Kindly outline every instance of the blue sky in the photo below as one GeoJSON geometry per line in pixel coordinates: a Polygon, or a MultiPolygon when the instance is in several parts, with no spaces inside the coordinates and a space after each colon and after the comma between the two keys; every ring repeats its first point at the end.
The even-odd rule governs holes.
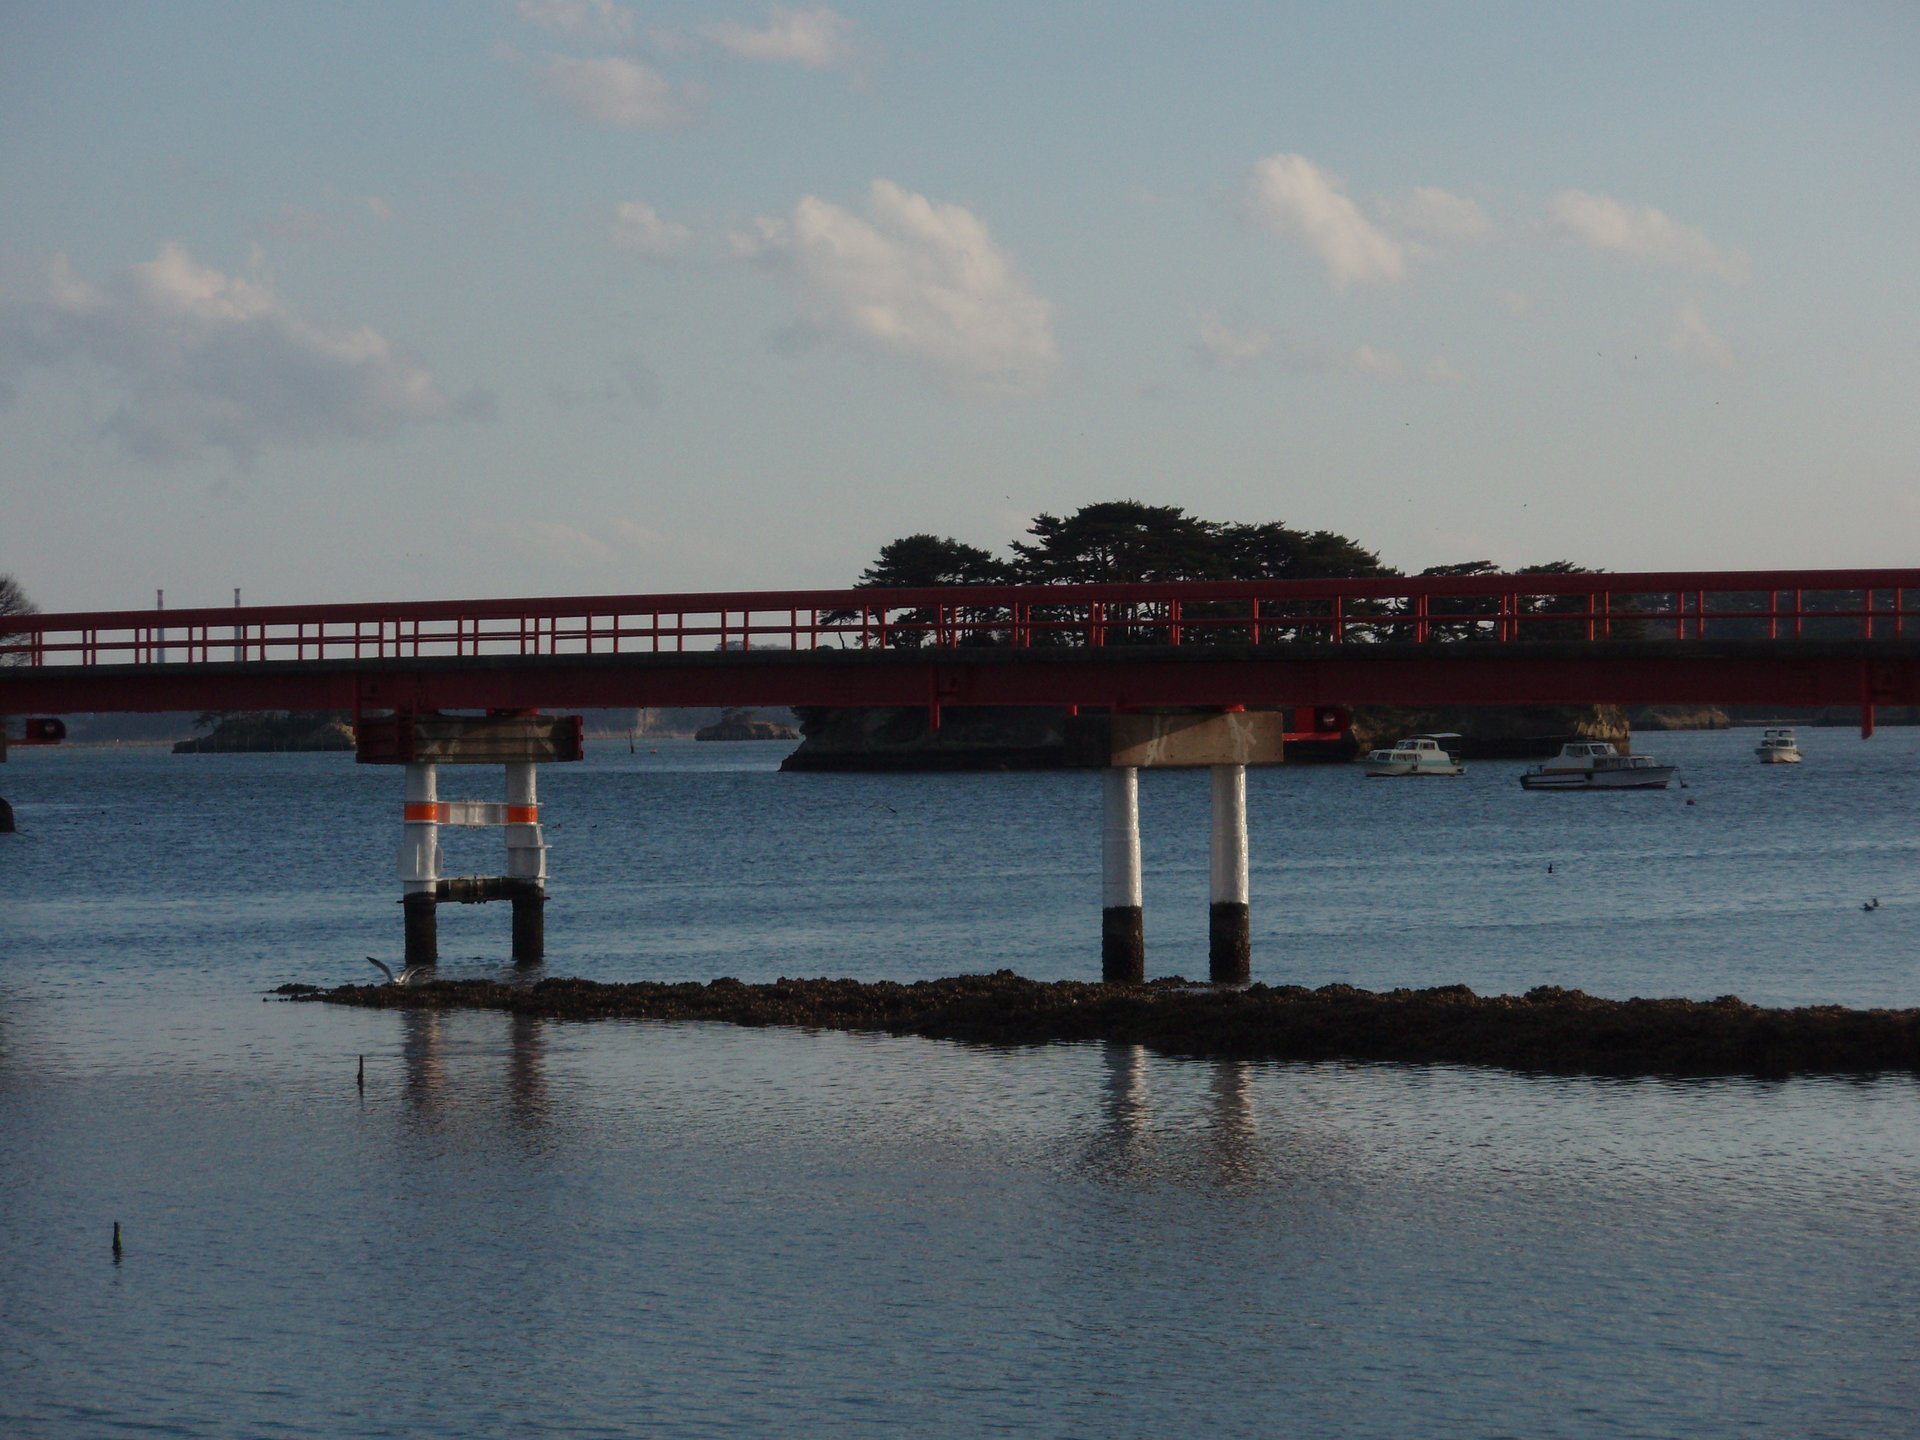
{"type": "Polygon", "coordinates": [[[434,597],[847,584],[891,537],[929,529],[997,550],[1036,513],[1117,497],[1348,533],[1403,568],[1478,558],[1514,565],[1564,558],[1610,569],[1914,564],[1920,556],[1920,9],[1903,5],[1636,5],[618,4],[608,0],[481,0],[468,4],[0,4],[0,559],[47,609],[209,603],[434,597]]]}

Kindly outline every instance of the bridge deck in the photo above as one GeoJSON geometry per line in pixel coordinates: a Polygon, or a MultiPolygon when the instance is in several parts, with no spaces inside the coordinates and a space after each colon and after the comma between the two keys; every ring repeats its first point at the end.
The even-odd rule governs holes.
{"type": "Polygon", "coordinates": [[[1744,703],[1802,705],[1920,705],[1920,569],[1581,575],[1531,574],[1338,580],[645,595],[46,614],[7,619],[0,660],[1,713],[224,709],[537,708],[662,705],[1062,705],[1140,707],[1293,704],[1744,703]]]}

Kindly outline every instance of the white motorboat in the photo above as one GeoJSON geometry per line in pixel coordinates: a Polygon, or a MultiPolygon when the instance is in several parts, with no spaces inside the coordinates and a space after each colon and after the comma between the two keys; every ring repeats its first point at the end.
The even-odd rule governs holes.
{"type": "Polygon", "coordinates": [[[1789,727],[1766,728],[1754,752],[1762,764],[1799,764],[1803,758],[1798,748],[1795,730],[1789,727]]]}
{"type": "Polygon", "coordinates": [[[1371,778],[1418,775],[1458,776],[1466,769],[1447,742],[1460,742],[1461,736],[1456,733],[1446,733],[1413,736],[1400,740],[1393,747],[1371,750],[1364,761],[1366,775],[1371,778]]]}
{"type": "Polygon", "coordinates": [[[1665,789],[1678,767],[1662,764],[1649,756],[1621,754],[1611,742],[1583,741],[1564,744],[1558,757],[1527,769],[1519,781],[1526,790],[1665,789]]]}

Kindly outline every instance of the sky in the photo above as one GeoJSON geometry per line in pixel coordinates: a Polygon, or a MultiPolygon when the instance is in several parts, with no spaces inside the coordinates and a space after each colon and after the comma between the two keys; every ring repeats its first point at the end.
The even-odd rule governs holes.
{"type": "Polygon", "coordinates": [[[1920,564],[1920,7],[1902,3],[1468,4],[705,3],[532,0],[298,4],[0,0],[0,562],[46,610],[253,603],[845,586],[895,537],[931,531],[999,552],[1038,515],[1114,498],[1348,534],[1403,570],[1473,559],[1513,566],[1562,559],[1611,570],[1920,564]]]}

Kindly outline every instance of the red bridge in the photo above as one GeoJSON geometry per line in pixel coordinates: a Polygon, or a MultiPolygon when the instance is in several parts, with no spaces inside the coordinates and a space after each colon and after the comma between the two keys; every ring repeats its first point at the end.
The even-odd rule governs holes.
{"type": "Polygon", "coordinates": [[[1870,731],[1874,706],[1920,704],[1920,569],[1444,577],[639,595],[40,614],[6,619],[0,662],[0,714],[327,708],[351,712],[691,705],[920,706],[1072,706],[1122,709],[1330,704],[1757,703],[1784,706],[1858,705],[1870,731]]]}
{"type": "Polygon", "coordinates": [[[1310,721],[1337,705],[1680,703],[1857,706],[1869,734],[1876,705],[1920,705],[1920,569],[1591,575],[1542,574],[1298,581],[726,593],[59,614],[7,618],[0,654],[1,713],[185,710],[335,709],[355,714],[362,760],[406,765],[401,869],[408,964],[431,964],[437,953],[436,906],[446,901],[511,900],[515,958],[543,955],[547,865],[534,774],[538,760],[579,757],[535,711],[548,708],[690,705],[927,706],[936,725],[942,706],[1060,706],[1108,709],[1114,738],[1104,776],[1102,975],[1129,983],[1145,975],[1137,767],[1205,764],[1211,772],[1209,976],[1236,984],[1251,976],[1245,768],[1280,755],[1255,739],[1289,739],[1286,716],[1125,713],[1305,707],[1310,721]],[[438,872],[441,825],[500,825],[506,834],[507,876],[446,878],[438,872]],[[506,803],[441,800],[436,786],[440,763],[505,765],[506,803]],[[1207,734],[1176,757],[1164,748],[1173,731],[1207,734]]]}

